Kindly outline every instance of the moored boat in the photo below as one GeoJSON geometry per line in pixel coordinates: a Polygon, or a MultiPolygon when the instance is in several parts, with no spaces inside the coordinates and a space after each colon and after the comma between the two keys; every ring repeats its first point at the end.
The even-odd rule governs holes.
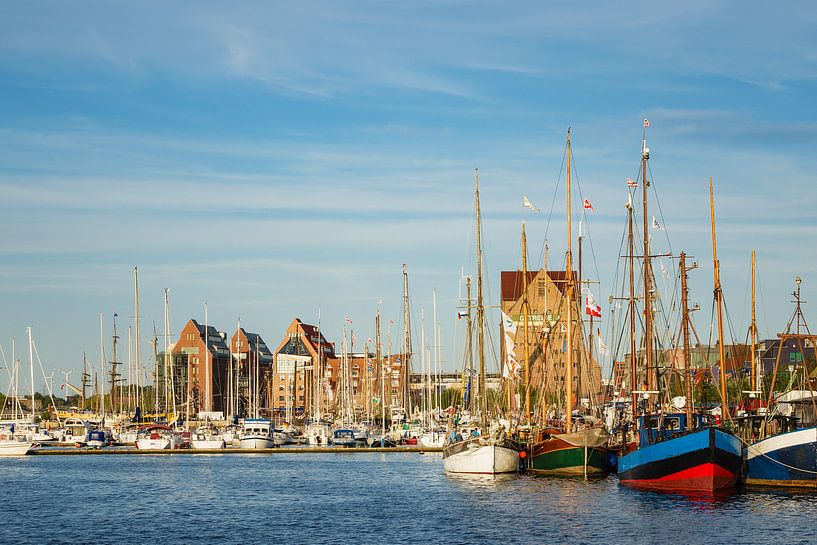
{"type": "Polygon", "coordinates": [[[242,433],[239,442],[241,448],[248,449],[266,449],[276,447],[270,420],[262,418],[244,419],[242,433]]]}
{"type": "Polygon", "coordinates": [[[713,492],[734,488],[741,473],[742,459],[742,446],[740,440],[732,434],[714,426],[702,415],[694,413],[692,430],[687,430],[686,413],[673,414],[640,416],[637,421],[639,448],[618,458],[619,478],[621,484],[641,488],[660,490],[695,492],[713,492]]]}
{"type": "Polygon", "coordinates": [[[554,430],[550,430],[556,433],[546,433],[542,439],[532,444],[530,458],[527,469],[534,473],[545,475],[579,475],[588,476],[608,473],[607,447],[609,436],[603,428],[589,428],[571,433],[559,433],[554,430]]]}
{"type": "Polygon", "coordinates": [[[334,447],[354,447],[356,443],[355,434],[354,430],[350,429],[337,429],[333,431],[332,442],[334,447]]]}
{"type": "Polygon", "coordinates": [[[161,424],[152,424],[144,427],[139,431],[135,445],[138,450],[163,450],[180,448],[181,444],[181,439],[180,435],[167,425],[161,424]]]}
{"type": "Polygon", "coordinates": [[[521,448],[517,442],[501,436],[497,437],[487,437],[477,436],[448,444],[443,451],[443,460],[444,468],[447,473],[464,474],[482,474],[489,475],[509,473],[516,473],[519,468],[519,455],[521,448]]]}

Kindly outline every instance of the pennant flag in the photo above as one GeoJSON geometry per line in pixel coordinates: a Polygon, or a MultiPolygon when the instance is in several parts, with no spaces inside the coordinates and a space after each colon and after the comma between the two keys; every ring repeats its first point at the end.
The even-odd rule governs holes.
{"type": "Polygon", "coordinates": [[[601,318],[602,315],[600,306],[595,304],[594,298],[592,293],[588,291],[588,294],[586,300],[585,314],[594,317],[601,318]]]}
{"type": "Polygon", "coordinates": [[[635,180],[632,180],[632,179],[628,177],[626,180],[627,187],[632,188],[637,188],[638,184],[639,183],[635,180]]]}
{"type": "Polygon", "coordinates": [[[608,346],[604,342],[599,329],[597,329],[597,333],[598,349],[599,354],[604,357],[608,357],[610,353],[608,346]]]}
{"type": "Polygon", "coordinates": [[[653,216],[652,219],[652,228],[655,229],[659,230],[663,230],[663,226],[660,224],[655,216],[653,216]]]}
{"type": "Polygon", "coordinates": [[[531,211],[535,212],[539,212],[541,210],[540,209],[536,207],[531,203],[527,197],[523,195],[523,207],[531,209],[531,211]]]}
{"type": "Polygon", "coordinates": [[[588,209],[594,212],[595,211],[592,205],[588,199],[584,199],[584,201],[583,205],[584,209],[588,209]]]}
{"type": "Polygon", "coordinates": [[[468,313],[463,311],[458,311],[458,320],[468,316],[468,313]]]}
{"type": "Polygon", "coordinates": [[[651,123],[648,119],[644,118],[644,128],[651,127],[651,123]]]}
{"type": "Polygon", "coordinates": [[[502,311],[503,328],[507,335],[509,333],[515,337],[517,329],[516,323],[506,314],[502,311]]]}
{"type": "Polygon", "coordinates": [[[367,343],[374,344],[374,340],[372,338],[368,338],[367,341],[367,343]]]}
{"type": "Polygon", "coordinates": [[[353,322],[349,315],[346,315],[345,318],[345,322],[349,324],[352,324],[353,322]]]}

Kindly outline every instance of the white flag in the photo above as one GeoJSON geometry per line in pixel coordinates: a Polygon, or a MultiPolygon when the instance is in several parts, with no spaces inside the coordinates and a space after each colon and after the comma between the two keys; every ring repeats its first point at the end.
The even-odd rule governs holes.
{"type": "Polygon", "coordinates": [[[509,334],[512,336],[516,336],[517,326],[516,324],[506,313],[502,312],[503,328],[506,333],[506,335],[509,334]]]}
{"type": "Polygon", "coordinates": [[[663,226],[659,223],[655,216],[653,216],[652,219],[652,228],[654,229],[663,230],[663,226]]]}
{"type": "Polygon", "coordinates": [[[533,205],[526,196],[523,195],[523,207],[531,209],[531,211],[535,212],[539,212],[541,210],[533,205]]]}
{"type": "Polygon", "coordinates": [[[601,337],[600,330],[597,329],[598,351],[600,355],[604,357],[608,357],[610,352],[609,349],[601,337]]]}

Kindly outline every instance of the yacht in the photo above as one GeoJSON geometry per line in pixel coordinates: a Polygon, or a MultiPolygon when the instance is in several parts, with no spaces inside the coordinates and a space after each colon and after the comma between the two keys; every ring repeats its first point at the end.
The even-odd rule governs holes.
{"type": "Polygon", "coordinates": [[[181,436],[168,426],[161,424],[154,424],[142,428],[137,435],[136,448],[140,450],[158,450],[177,449],[181,447],[181,436]]]}
{"type": "MultiPolygon", "coordinates": [[[[240,438],[240,447],[244,449],[265,449],[277,446],[270,420],[261,418],[244,419],[243,429],[240,438]]],[[[286,439],[284,436],[283,440],[285,443],[286,439]]]]}

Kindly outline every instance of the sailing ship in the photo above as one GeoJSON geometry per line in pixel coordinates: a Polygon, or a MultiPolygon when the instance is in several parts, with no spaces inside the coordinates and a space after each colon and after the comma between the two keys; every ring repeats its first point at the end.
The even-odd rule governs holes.
{"type": "MultiPolygon", "coordinates": [[[[727,430],[715,426],[711,418],[702,414],[692,414],[691,373],[685,372],[686,399],[684,403],[685,412],[665,411],[657,399],[651,408],[650,396],[659,396],[660,374],[654,358],[653,303],[654,280],[652,276],[649,229],[647,221],[647,165],[649,150],[646,145],[646,128],[651,125],[645,118],[642,145],[641,177],[643,196],[643,301],[646,389],[640,391],[635,388],[636,369],[634,332],[636,316],[634,310],[632,221],[633,213],[632,199],[634,191],[630,193],[628,231],[630,269],[631,371],[631,405],[636,443],[635,447],[618,458],[619,482],[624,485],[650,489],[709,493],[734,487],[740,474],[742,461],[741,441],[727,430]],[[643,405],[639,405],[639,395],[643,396],[643,405]]],[[[712,183],[710,178],[710,199],[714,272],[714,280],[719,339],[721,411],[724,420],[730,420],[726,384],[726,365],[722,321],[723,296],[721,287],[715,228],[714,203],[712,183]]],[[[683,319],[685,371],[690,369],[689,314],[688,310],[685,255],[681,254],[680,267],[683,319]]]]}
{"type": "MultiPolygon", "coordinates": [[[[566,316],[564,322],[566,337],[563,345],[565,377],[564,384],[564,419],[538,430],[531,445],[528,470],[534,473],[550,475],[581,475],[585,476],[603,474],[608,471],[607,453],[606,446],[610,437],[604,428],[595,425],[595,419],[574,418],[575,393],[574,378],[574,353],[580,345],[581,330],[576,334],[575,330],[574,315],[579,316],[576,309],[575,284],[572,256],[571,195],[571,135],[568,129],[566,151],[567,237],[566,268],[564,294],[566,316]]],[[[523,228],[523,314],[527,333],[527,293],[526,248],[523,228]]],[[[526,411],[528,422],[530,419],[528,405],[526,411]]],[[[529,363],[526,356],[526,371],[529,363]]],[[[524,345],[527,351],[527,338],[524,345]]]]}
{"type": "Polygon", "coordinates": [[[518,442],[509,438],[504,427],[497,422],[491,424],[491,414],[489,413],[486,387],[485,342],[484,336],[485,324],[483,293],[481,226],[479,191],[479,174],[477,169],[475,179],[475,214],[477,257],[477,303],[476,307],[477,339],[479,362],[479,377],[477,394],[479,402],[480,427],[472,433],[470,437],[463,437],[453,428],[448,435],[443,452],[443,460],[444,468],[447,473],[480,474],[490,475],[517,472],[519,467],[519,453],[521,448],[518,442]]]}
{"type": "MultiPolygon", "coordinates": [[[[797,277],[794,295],[795,310],[784,333],[778,335],[777,353],[769,393],[768,409],[738,419],[738,428],[748,443],[745,449],[745,484],[758,485],[817,488],[817,428],[815,424],[815,393],[810,389],[806,361],[806,349],[817,347],[817,336],[811,334],[801,308],[801,278],[797,277]],[[785,352],[789,352],[789,386],[774,398],[774,389],[780,367],[781,355],[785,352]],[[801,364],[803,369],[801,379],[805,385],[801,390],[793,388],[801,364]]],[[[752,372],[752,394],[757,394],[756,373],[752,372]]],[[[753,320],[753,349],[756,343],[756,327],[753,320]]],[[[754,371],[756,352],[753,350],[752,361],[754,371]]]]}

